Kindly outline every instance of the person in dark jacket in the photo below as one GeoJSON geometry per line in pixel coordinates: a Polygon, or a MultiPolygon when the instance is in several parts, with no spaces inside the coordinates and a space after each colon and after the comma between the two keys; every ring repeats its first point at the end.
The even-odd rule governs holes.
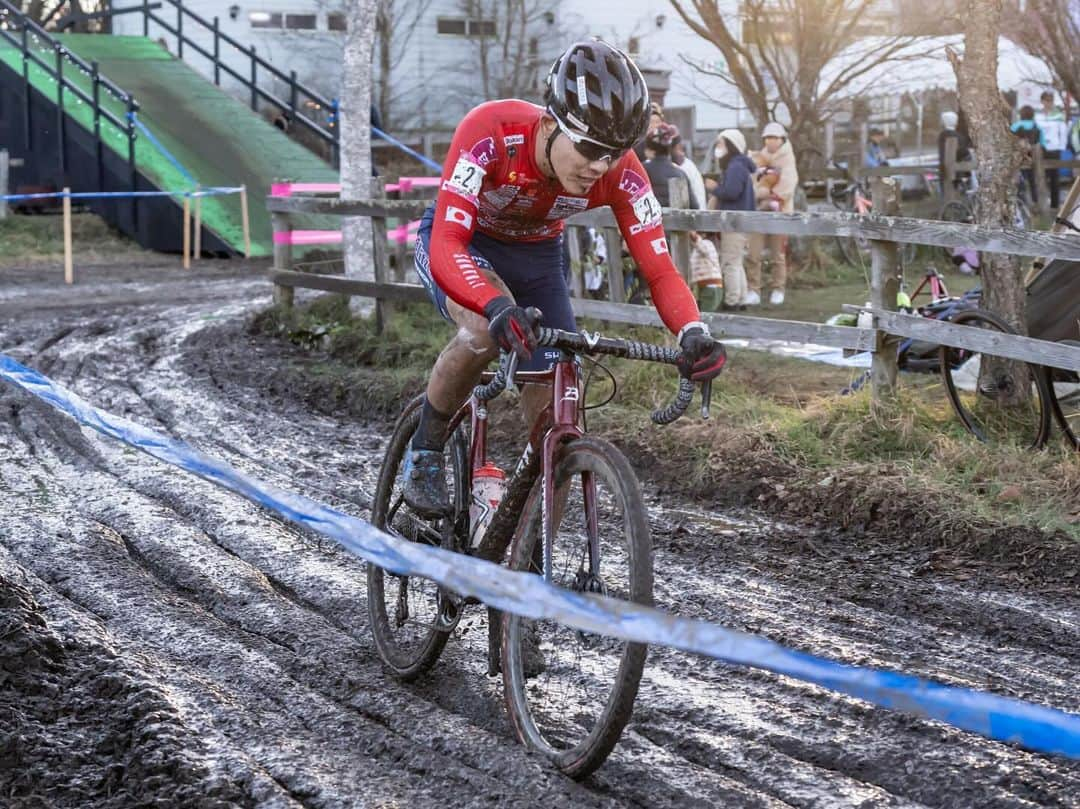
{"type": "Polygon", "coordinates": [[[646,139],[646,147],[652,151],[654,156],[644,164],[655,195],[662,207],[670,207],[669,179],[680,179],[687,184],[689,196],[689,209],[699,209],[699,201],[689,183],[687,176],[671,159],[671,150],[680,137],[678,128],[671,124],[662,124],[648,132],[646,139]]]}
{"type": "MultiPolygon", "coordinates": [[[[717,210],[752,211],[756,209],[753,179],[757,166],[746,154],[746,141],[744,135],[736,128],[721,131],[716,147],[717,151],[723,150],[724,154],[717,162],[722,176],[711,193],[710,207],[717,210]]],[[[725,292],[724,305],[726,309],[745,308],[745,298],[748,290],[743,258],[747,242],[746,233],[723,233],[720,246],[720,262],[725,292]]]]}

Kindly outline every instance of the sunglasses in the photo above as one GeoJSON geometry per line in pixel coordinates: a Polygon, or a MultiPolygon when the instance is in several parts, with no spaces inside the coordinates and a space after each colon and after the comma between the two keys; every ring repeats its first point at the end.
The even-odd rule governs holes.
{"type": "Polygon", "coordinates": [[[592,139],[568,128],[559,118],[554,117],[560,129],[572,143],[575,149],[579,154],[590,162],[599,161],[607,161],[612,164],[618,161],[629,149],[616,149],[616,148],[592,139]]]}

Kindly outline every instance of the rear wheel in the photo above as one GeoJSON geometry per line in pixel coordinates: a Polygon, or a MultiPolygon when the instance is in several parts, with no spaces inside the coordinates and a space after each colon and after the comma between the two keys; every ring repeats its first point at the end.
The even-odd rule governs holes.
{"type": "MultiPolygon", "coordinates": [[[[414,679],[432,666],[441,654],[450,634],[438,626],[446,596],[432,580],[399,575],[369,563],[367,568],[369,617],[376,647],[381,659],[394,675],[404,680],[414,679]]],[[[418,424],[423,400],[422,396],[412,401],[399,418],[387,447],[376,490],[372,511],[372,524],[396,538],[436,547],[446,545],[448,538],[459,541],[461,515],[467,514],[468,467],[464,442],[460,430],[447,442],[446,457],[447,483],[454,509],[454,517],[430,520],[420,518],[405,504],[401,493],[404,483],[401,472],[406,451],[418,424]]]]}
{"type": "MultiPolygon", "coordinates": [[[[964,426],[981,441],[994,444],[1039,447],[1046,442],[1050,425],[1050,395],[1044,370],[1040,367],[970,350],[942,346],[939,350],[939,359],[944,382],[951,404],[964,426]],[[1017,385],[1027,385],[1029,395],[1021,397],[1017,385]],[[1018,378],[1015,366],[1020,366],[1018,378]]],[[[999,333],[1014,334],[1014,330],[998,316],[985,310],[973,309],[958,312],[949,319],[951,323],[999,333]]]]}
{"type": "MultiPolygon", "coordinates": [[[[553,620],[531,620],[507,614],[503,616],[502,661],[506,703],[519,740],[548,757],[564,774],[583,779],[604,761],[616,743],[631,715],[647,653],[647,646],[571,629],[553,620]],[[537,651],[543,657],[543,667],[536,666],[537,651]]],[[[553,545],[551,553],[552,584],[575,593],[597,593],[646,605],[652,605],[652,560],[647,516],[638,482],[626,458],[612,444],[593,438],[580,438],[566,445],[557,456],[554,473],[556,490],[553,545]],[[589,543],[590,525],[595,526],[595,543],[589,543]]],[[[541,538],[542,476],[535,485],[520,520],[511,553],[511,569],[542,575],[543,542],[541,538]]]]}
{"type": "MultiPolygon", "coordinates": [[[[1066,439],[1075,449],[1080,450],[1080,376],[1077,372],[1051,368],[1046,368],[1047,382],[1050,395],[1052,408],[1055,419],[1065,435],[1066,439]]],[[[1062,340],[1063,344],[1080,347],[1080,341],[1062,340]]]]}

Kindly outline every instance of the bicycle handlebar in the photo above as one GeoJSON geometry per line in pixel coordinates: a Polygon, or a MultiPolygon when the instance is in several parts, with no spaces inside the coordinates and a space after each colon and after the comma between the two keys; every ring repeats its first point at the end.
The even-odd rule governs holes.
{"type": "MultiPolygon", "coordinates": [[[[575,354],[593,355],[602,354],[674,365],[682,355],[680,350],[643,342],[603,336],[599,334],[578,333],[542,327],[538,331],[537,345],[557,348],[575,354]]],[[[474,390],[474,394],[481,402],[493,399],[512,383],[517,364],[517,355],[511,352],[502,352],[498,369],[493,379],[485,385],[478,385],[474,390]]],[[[651,417],[654,423],[663,425],[672,423],[684,414],[689,407],[694,391],[694,383],[686,378],[680,378],[679,389],[675,398],[669,405],[652,413],[651,417]]],[[[702,418],[707,418],[711,388],[711,383],[704,383],[703,388],[702,418]]]]}

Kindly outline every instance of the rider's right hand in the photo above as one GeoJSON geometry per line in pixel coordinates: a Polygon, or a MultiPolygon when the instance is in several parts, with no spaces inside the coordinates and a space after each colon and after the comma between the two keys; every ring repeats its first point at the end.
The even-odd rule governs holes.
{"type": "Polygon", "coordinates": [[[521,360],[529,360],[537,346],[537,320],[524,309],[516,305],[509,297],[501,296],[489,302],[484,309],[484,314],[489,321],[488,331],[492,338],[502,350],[516,353],[521,360]]]}

